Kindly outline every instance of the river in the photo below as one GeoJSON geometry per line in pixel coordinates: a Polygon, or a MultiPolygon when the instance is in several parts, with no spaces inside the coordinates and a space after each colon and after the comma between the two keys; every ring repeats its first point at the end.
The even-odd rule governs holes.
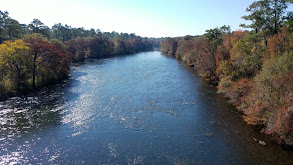
{"type": "Polygon", "coordinates": [[[16,97],[0,102],[0,122],[1,126],[0,141],[0,164],[238,164],[293,164],[293,152],[283,149],[268,136],[262,135],[255,129],[244,122],[235,108],[228,104],[226,99],[217,93],[216,87],[212,86],[196,74],[193,68],[186,66],[176,59],[167,57],[156,51],[118,57],[88,61],[81,64],[72,66],[69,79],[52,87],[21,97],[16,97]],[[266,146],[261,145],[258,141],[264,141],[266,146]]]}

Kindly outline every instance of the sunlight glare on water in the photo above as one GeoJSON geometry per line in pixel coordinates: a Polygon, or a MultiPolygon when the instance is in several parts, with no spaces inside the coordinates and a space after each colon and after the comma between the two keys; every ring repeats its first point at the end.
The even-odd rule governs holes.
{"type": "Polygon", "coordinates": [[[16,97],[0,102],[0,122],[1,126],[0,141],[0,164],[288,164],[293,163],[292,152],[283,150],[271,141],[270,137],[262,135],[246,124],[236,110],[228,104],[226,99],[217,94],[217,89],[198,77],[192,68],[186,66],[175,59],[164,56],[155,51],[125,56],[90,61],[72,66],[70,78],[55,86],[21,97],[16,97]],[[268,144],[264,147],[258,144],[254,139],[263,140],[268,144]]]}

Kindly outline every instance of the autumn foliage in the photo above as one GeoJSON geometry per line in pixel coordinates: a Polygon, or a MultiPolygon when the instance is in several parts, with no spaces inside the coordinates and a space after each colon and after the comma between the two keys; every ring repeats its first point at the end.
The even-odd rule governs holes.
{"type": "Polygon", "coordinates": [[[58,48],[54,45],[46,41],[40,40],[42,39],[36,39],[31,37],[25,40],[25,41],[30,48],[31,50],[31,60],[30,58],[32,65],[32,88],[36,88],[36,86],[42,86],[44,83],[56,81],[57,80],[66,77],[69,70],[70,60],[68,54],[64,53],[62,50],[58,50],[58,48]]]}
{"type": "Polygon", "coordinates": [[[278,33],[264,37],[260,30],[259,33],[242,31],[238,30],[233,32],[225,31],[221,28],[209,29],[205,35],[193,37],[189,36],[174,39],[170,38],[162,43],[162,51],[181,60],[194,67],[200,75],[217,83],[219,92],[229,99],[230,103],[243,112],[243,118],[248,124],[257,125],[262,127],[262,132],[278,137],[280,143],[284,143],[289,145],[293,145],[293,34],[285,25],[278,33]],[[175,51],[174,43],[177,43],[175,51]]]}
{"type": "Polygon", "coordinates": [[[36,18],[29,25],[20,24],[15,20],[9,17],[9,13],[0,11],[0,100],[4,99],[7,97],[37,89],[49,84],[58,82],[67,77],[69,72],[71,63],[81,62],[87,59],[93,59],[109,57],[116,55],[134,53],[142,51],[152,50],[154,46],[158,46],[158,39],[150,38],[143,38],[132,33],[102,32],[99,29],[95,30],[93,29],[87,30],[83,28],[73,28],[70,26],[59,23],[54,25],[51,29],[36,18]]]}

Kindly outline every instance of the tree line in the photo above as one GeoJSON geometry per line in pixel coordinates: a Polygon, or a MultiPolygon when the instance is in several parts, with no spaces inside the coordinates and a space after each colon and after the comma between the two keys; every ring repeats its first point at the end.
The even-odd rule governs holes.
{"type": "Polygon", "coordinates": [[[37,19],[34,19],[29,25],[21,24],[16,20],[10,17],[8,12],[4,12],[0,11],[0,98],[4,99],[9,96],[33,90],[58,81],[67,77],[69,72],[71,63],[83,61],[86,59],[93,59],[113,56],[116,55],[133,53],[143,51],[151,50],[155,47],[159,47],[160,42],[154,38],[141,37],[134,34],[111,32],[102,32],[98,29],[85,30],[84,28],[73,28],[70,26],[59,23],[54,25],[50,28],[37,19]]]}
{"type": "Polygon", "coordinates": [[[243,118],[250,124],[256,125],[262,128],[261,132],[273,135],[278,138],[279,142],[284,144],[293,145],[293,15],[292,11],[287,11],[288,7],[292,1],[280,0],[259,0],[252,3],[246,10],[248,15],[241,17],[245,20],[249,20],[250,24],[241,24],[241,26],[249,29],[245,31],[239,30],[231,32],[229,25],[207,30],[205,34],[200,36],[189,36],[173,38],[169,38],[161,43],[161,48],[162,52],[180,59],[189,65],[194,66],[199,75],[217,83],[218,91],[228,98],[231,103],[243,112],[243,118]]]}

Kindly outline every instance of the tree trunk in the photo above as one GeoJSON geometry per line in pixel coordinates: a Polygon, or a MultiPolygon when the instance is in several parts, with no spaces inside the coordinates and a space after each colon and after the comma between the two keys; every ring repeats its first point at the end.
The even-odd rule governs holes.
{"type": "Polygon", "coordinates": [[[8,33],[9,37],[9,40],[12,40],[12,36],[11,31],[13,30],[9,29],[8,33]]]}
{"type": "Polygon", "coordinates": [[[21,69],[18,65],[14,66],[16,67],[17,75],[17,92],[21,91],[20,90],[20,86],[21,74],[21,69]]]}
{"type": "Polygon", "coordinates": [[[32,75],[33,73],[32,77],[33,79],[32,84],[32,88],[35,89],[36,87],[35,79],[36,75],[36,62],[37,54],[34,55],[33,64],[33,71],[32,75]]]}
{"type": "Polygon", "coordinates": [[[266,36],[264,34],[264,40],[266,48],[267,47],[268,43],[266,36]]]}
{"type": "Polygon", "coordinates": [[[274,5],[274,34],[277,34],[278,31],[277,26],[277,21],[278,23],[277,16],[277,0],[275,0],[274,5]]]}

